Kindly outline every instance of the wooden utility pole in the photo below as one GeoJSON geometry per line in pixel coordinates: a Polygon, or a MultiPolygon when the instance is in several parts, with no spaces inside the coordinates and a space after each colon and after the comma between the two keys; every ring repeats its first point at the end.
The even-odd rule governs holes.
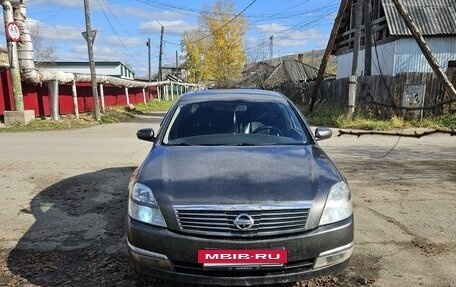
{"type": "Polygon", "coordinates": [[[148,48],[148,81],[151,82],[151,44],[150,39],[149,37],[147,43],[146,41],[146,45],[148,48]]]}
{"type": "Polygon", "coordinates": [[[270,51],[270,59],[272,62],[273,58],[273,49],[274,43],[273,45],[274,40],[274,36],[272,34],[269,39],[270,39],[270,43],[269,47],[270,51]]]}
{"type": "Polygon", "coordinates": [[[178,52],[176,49],[175,55],[176,71],[176,78],[179,79],[179,61],[178,56],[178,52]]]}
{"type": "Polygon", "coordinates": [[[14,101],[14,110],[19,112],[24,111],[23,95],[22,91],[22,87],[19,62],[18,55],[17,43],[21,35],[21,33],[14,21],[13,12],[13,8],[10,2],[4,2],[3,4],[4,19],[6,34],[5,32],[6,37],[8,52],[9,59],[10,63],[9,63],[11,78],[14,101]],[[14,40],[10,34],[10,33],[15,33],[14,40]]]}
{"type": "Polygon", "coordinates": [[[364,0],[364,24],[365,30],[364,28],[365,34],[365,61],[364,76],[371,76],[372,58],[372,0],[364,0]]]}
{"type": "Polygon", "coordinates": [[[438,77],[443,83],[449,94],[451,99],[456,99],[456,90],[443,71],[441,67],[432,53],[424,38],[416,25],[403,5],[401,0],[392,0],[398,11],[412,35],[415,39],[419,47],[423,53],[427,60],[429,64],[438,77]]]}
{"type": "Polygon", "coordinates": [[[312,111],[317,100],[319,89],[321,88],[321,84],[323,79],[324,73],[326,69],[330,54],[334,47],[338,31],[340,27],[342,21],[343,15],[348,5],[349,0],[342,0],[341,4],[339,8],[338,13],[335,20],[325,52],[322,59],[320,67],[318,72],[316,82],[315,80],[314,90],[310,100],[309,106],[309,110],[312,111]]]}
{"type": "Polygon", "coordinates": [[[92,33],[90,15],[90,11],[89,0],[84,0],[85,17],[86,25],[86,37],[88,49],[88,56],[89,60],[92,88],[93,97],[94,101],[95,115],[96,120],[99,121],[101,120],[100,106],[99,102],[97,86],[95,66],[94,58],[93,54],[93,50],[94,34],[92,33]]]}
{"type": "Polygon", "coordinates": [[[356,76],[357,74],[358,61],[360,45],[361,24],[362,14],[362,0],[357,0],[357,2],[354,7],[355,13],[354,17],[355,25],[354,43],[353,48],[352,70],[351,75],[352,75],[356,76]]]}
{"type": "Polygon", "coordinates": [[[158,76],[158,80],[161,81],[162,81],[162,63],[163,45],[164,28],[165,27],[161,26],[161,32],[160,43],[159,60],[158,76]]]}

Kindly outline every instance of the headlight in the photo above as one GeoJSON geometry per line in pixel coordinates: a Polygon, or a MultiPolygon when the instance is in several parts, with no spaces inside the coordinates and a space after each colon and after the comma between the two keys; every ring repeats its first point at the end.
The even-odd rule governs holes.
{"type": "Polygon", "coordinates": [[[161,226],[166,228],[166,224],[157,202],[155,198],[151,189],[143,184],[139,183],[135,183],[131,188],[130,193],[128,211],[130,217],[139,221],[153,225],[161,226]]]}
{"type": "Polygon", "coordinates": [[[324,225],[343,220],[351,216],[353,212],[353,209],[351,201],[351,196],[350,191],[348,186],[345,182],[341,181],[331,187],[326,202],[320,221],[320,225],[324,225]]]}

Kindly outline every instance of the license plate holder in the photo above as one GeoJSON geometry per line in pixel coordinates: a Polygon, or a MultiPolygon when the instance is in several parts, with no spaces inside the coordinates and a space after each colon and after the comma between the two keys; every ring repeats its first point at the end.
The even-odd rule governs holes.
{"type": "Polygon", "coordinates": [[[204,249],[198,250],[198,263],[203,264],[203,269],[225,269],[248,270],[253,270],[258,269],[280,267],[287,263],[287,252],[284,247],[279,249],[204,249]]]}

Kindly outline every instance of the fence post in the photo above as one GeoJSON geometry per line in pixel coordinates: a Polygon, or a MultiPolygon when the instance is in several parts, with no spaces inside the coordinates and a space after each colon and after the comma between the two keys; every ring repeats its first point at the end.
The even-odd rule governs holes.
{"type": "Polygon", "coordinates": [[[353,116],[355,109],[356,90],[357,84],[357,76],[355,75],[351,75],[349,78],[349,82],[348,101],[348,108],[347,117],[350,118],[353,116]]]}
{"type": "Polygon", "coordinates": [[[53,120],[58,120],[59,118],[59,84],[58,80],[52,80],[48,82],[48,88],[50,96],[50,100],[51,118],[53,120]]]}
{"type": "Polygon", "coordinates": [[[174,101],[174,84],[171,82],[170,86],[171,100],[174,101]]]}
{"type": "Polygon", "coordinates": [[[128,88],[126,86],[125,89],[125,93],[127,106],[131,105],[130,104],[129,96],[128,92],[128,88]]]}
{"type": "Polygon", "coordinates": [[[72,88],[73,102],[75,114],[76,119],[79,119],[79,112],[77,96],[77,91],[76,82],[74,79],[72,82],[72,88]]]}
{"type": "Polygon", "coordinates": [[[103,114],[105,111],[105,103],[104,92],[104,88],[103,84],[100,84],[99,87],[100,91],[101,105],[101,110],[103,114]]]}
{"type": "Polygon", "coordinates": [[[143,100],[144,104],[147,104],[146,97],[146,95],[145,88],[142,89],[143,96],[143,100]]]}

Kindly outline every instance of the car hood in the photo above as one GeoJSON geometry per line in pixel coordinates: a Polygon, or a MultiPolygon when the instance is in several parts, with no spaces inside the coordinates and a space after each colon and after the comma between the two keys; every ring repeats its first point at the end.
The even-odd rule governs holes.
{"type": "Polygon", "coordinates": [[[244,147],[218,146],[176,146],[172,147],[158,146],[153,148],[140,170],[137,180],[147,185],[152,189],[161,209],[166,213],[173,214],[173,205],[260,205],[289,204],[299,202],[306,202],[320,210],[323,208],[327,193],[331,186],[342,179],[341,175],[323,151],[316,145],[304,145],[300,146],[248,146],[244,147]]]}

